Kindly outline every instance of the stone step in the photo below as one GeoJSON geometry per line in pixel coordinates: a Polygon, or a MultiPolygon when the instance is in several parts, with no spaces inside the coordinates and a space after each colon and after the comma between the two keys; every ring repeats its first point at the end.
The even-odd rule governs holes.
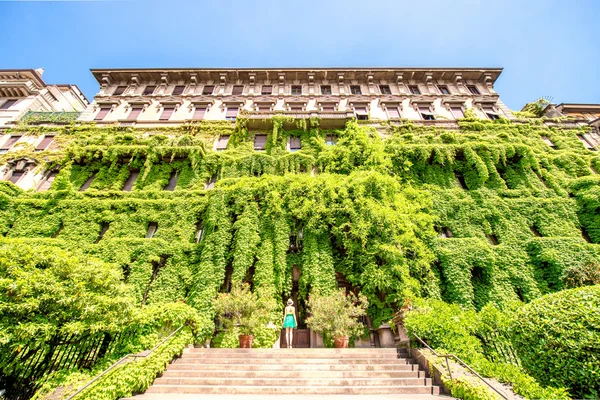
{"type": "MultiPolygon", "coordinates": [[[[249,394],[188,394],[166,393],[148,393],[140,395],[134,397],[121,399],[124,400],[263,400],[267,399],[272,400],[348,400],[348,395],[289,395],[249,394]]],[[[453,398],[442,396],[438,396],[430,394],[377,394],[373,395],[352,395],[351,400],[444,400],[446,399],[450,400],[453,398]]]]}
{"type": "Polygon", "coordinates": [[[184,350],[186,352],[196,352],[209,351],[215,353],[279,353],[283,352],[306,353],[332,354],[345,353],[365,353],[369,354],[386,353],[395,353],[400,352],[407,353],[407,349],[385,348],[347,348],[343,349],[331,348],[295,348],[291,349],[283,348],[253,348],[249,349],[235,348],[215,348],[193,347],[189,347],[184,350]]]}
{"type": "Polygon", "coordinates": [[[221,370],[226,369],[232,371],[418,371],[418,364],[395,363],[393,364],[356,364],[352,365],[346,364],[314,364],[310,363],[294,364],[229,364],[225,365],[221,364],[187,363],[185,359],[180,359],[168,366],[168,370],[188,370],[204,371],[221,370]]]}
{"type": "Polygon", "coordinates": [[[246,394],[267,395],[366,395],[399,394],[428,394],[439,395],[439,388],[435,386],[337,386],[333,387],[321,386],[224,386],[180,385],[164,385],[156,383],[145,392],[149,394],[163,393],[186,394],[211,394],[234,395],[246,394]]]}
{"type": "Polygon", "coordinates": [[[360,364],[413,364],[417,362],[413,359],[375,358],[341,358],[337,359],[325,358],[312,358],[310,359],[285,357],[279,358],[241,358],[227,357],[215,358],[213,357],[207,358],[200,356],[194,358],[191,354],[187,354],[182,357],[174,361],[174,363],[190,363],[213,364],[299,364],[307,362],[309,359],[311,364],[347,364],[351,365],[360,364]]]}
{"type": "Polygon", "coordinates": [[[416,370],[412,371],[356,371],[352,370],[348,371],[255,371],[239,370],[235,371],[227,370],[200,371],[196,370],[173,370],[170,368],[162,374],[162,378],[241,378],[270,379],[274,378],[289,379],[323,378],[332,379],[355,378],[375,379],[382,378],[425,378],[424,372],[416,370]]]}
{"type": "Polygon", "coordinates": [[[399,357],[395,352],[377,353],[372,354],[360,352],[354,353],[347,352],[341,353],[320,353],[314,352],[306,353],[282,351],[274,352],[252,352],[244,353],[232,352],[226,353],[209,351],[197,352],[184,353],[186,357],[195,358],[212,358],[235,357],[242,357],[246,359],[280,358],[285,357],[292,357],[298,359],[343,359],[358,358],[381,359],[395,359],[399,357]]]}
{"type": "Polygon", "coordinates": [[[272,386],[288,386],[301,387],[305,386],[314,387],[335,387],[339,386],[346,387],[358,386],[362,387],[383,386],[428,386],[432,383],[430,378],[379,378],[375,379],[363,378],[348,378],[338,379],[334,378],[298,379],[291,380],[283,378],[220,378],[205,378],[175,377],[173,378],[165,377],[155,379],[155,384],[162,385],[185,386],[251,386],[255,387],[272,386]]]}

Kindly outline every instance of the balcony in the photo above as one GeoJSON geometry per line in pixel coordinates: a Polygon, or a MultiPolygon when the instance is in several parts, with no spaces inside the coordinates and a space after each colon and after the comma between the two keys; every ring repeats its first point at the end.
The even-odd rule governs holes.
{"type": "Polygon", "coordinates": [[[66,125],[76,121],[81,114],[81,112],[35,112],[29,111],[20,119],[19,123],[27,125],[38,125],[47,123],[57,125],[66,125]]]}

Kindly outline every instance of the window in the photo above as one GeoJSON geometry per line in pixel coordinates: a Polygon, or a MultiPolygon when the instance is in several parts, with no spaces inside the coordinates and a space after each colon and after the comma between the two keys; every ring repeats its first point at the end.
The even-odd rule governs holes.
{"type": "Polygon", "coordinates": [[[173,191],[175,188],[177,183],[178,177],[178,171],[176,170],[174,170],[172,171],[167,184],[163,189],[163,190],[168,191],[173,191]]]}
{"type": "Polygon", "coordinates": [[[330,95],[332,94],[332,90],[330,85],[321,85],[321,94],[324,95],[330,95]]]}
{"type": "Polygon", "coordinates": [[[388,116],[389,119],[399,119],[400,117],[399,107],[395,105],[395,106],[386,107],[386,109],[388,116]]]}
{"type": "Polygon", "coordinates": [[[133,107],[127,118],[129,120],[137,120],[138,117],[142,111],[142,107],[133,107]]]}
{"type": "Polygon", "coordinates": [[[556,149],[556,147],[554,143],[547,137],[545,136],[541,136],[542,139],[550,148],[555,149],[556,149]]]}
{"type": "Polygon", "coordinates": [[[94,119],[96,121],[100,121],[104,119],[110,111],[112,109],[108,107],[102,107],[104,108],[100,108],[100,110],[94,119]]]}
{"type": "Polygon", "coordinates": [[[360,95],[362,94],[361,89],[359,85],[352,85],[351,84],[350,89],[351,94],[356,95],[360,95]]]}
{"type": "Polygon", "coordinates": [[[159,120],[163,121],[168,120],[170,119],[174,111],[174,107],[165,107],[162,112],[159,118],[159,120]]]}
{"type": "Polygon", "coordinates": [[[595,149],[589,141],[582,135],[577,135],[578,138],[582,143],[586,149],[593,151],[595,151],[595,149]]]}
{"type": "Polygon", "coordinates": [[[14,99],[10,99],[8,100],[0,106],[0,109],[4,110],[8,109],[13,106],[13,105],[17,103],[18,100],[14,99]]]}
{"type": "Polygon", "coordinates": [[[202,95],[212,95],[214,90],[214,86],[212,85],[207,85],[203,87],[202,95]]]}
{"type": "Polygon", "coordinates": [[[221,136],[220,136],[216,144],[216,150],[219,151],[225,150],[227,147],[230,136],[228,135],[223,135],[221,136]]]}
{"type": "Polygon", "coordinates": [[[156,233],[158,229],[158,223],[154,222],[149,222],[148,225],[147,233],[145,237],[146,238],[153,238],[153,237],[156,233]]]}
{"type": "Polygon", "coordinates": [[[493,121],[499,119],[499,116],[495,110],[491,107],[484,107],[483,110],[486,114],[489,119],[493,121]]]}
{"type": "Polygon", "coordinates": [[[20,171],[21,172],[13,171],[9,179],[7,179],[15,185],[24,174],[24,172],[20,171]]]}
{"type": "Polygon", "coordinates": [[[263,85],[261,89],[261,94],[264,95],[271,95],[272,93],[272,86],[270,85],[263,85]]]}
{"type": "Polygon", "coordinates": [[[109,223],[105,222],[104,221],[101,225],[101,227],[99,235],[96,241],[97,244],[104,236],[108,230],[110,226],[109,223]]]}
{"type": "Polygon", "coordinates": [[[303,111],[303,105],[300,103],[290,103],[289,106],[291,111],[303,111]]]}
{"type": "Polygon", "coordinates": [[[122,95],[125,91],[127,87],[128,86],[117,86],[117,87],[113,93],[114,96],[122,95]]]}
{"type": "Polygon", "coordinates": [[[366,105],[361,105],[363,106],[354,107],[354,111],[357,119],[360,120],[368,120],[368,114],[366,105]]]}
{"type": "Polygon", "coordinates": [[[453,238],[454,236],[452,231],[447,227],[444,227],[440,228],[440,237],[443,238],[453,238]]]}
{"type": "Polygon", "coordinates": [[[196,234],[195,238],[197,244],[198,243],[203,240],[204,234],[204,228],[203,223],[202,221],[198,221],[196,225],[196,234]]]}
{"type": "Polygon", "coordinates": [[[195,120],[199,120],[203,119],[204,116],[206,111],[206,107],[198,106],[196,106],[195,109],[193,119],[195,120]]]}
{"type": "Polygon", "coordinates": [[[326,104],[322,104],[322,111],[327,112],[334,112],[336,104],[334,103],[324,103],[326,104]]]}
{"type": "Polygon", "coordinates": [[[40,192],[46,191],[50,188],[58,173],[59,172],[53,171],[46,178],[40,185],[37,190],[40,192]]]}
{"type": "Polygon", "coordinates": [[[146,86],[144,90],[142,95],[146,96],[147,95],[152,95],[154,92],[156,88],[156,86],[146,86]]]}
{"type": "Polygon", "coordinates": [[[139,170],[134,170],[132,171],[131,171],[129,176],[124,185],[123,190],[124,191],[131,191],[139,175],[139,170]]]}
{"type": "Polygon", "coordinates": [[[242,95],[243,93],[244,86],[242,85],[234,85],[232,91],[232,95],[242,95]]]}
{"type": "Polygon", "coordinates": [[[301,95],[302,93],[302,86],[300,85],[293,85],[291,88],[291,94],[294,95],[301,95]]]}
{"type": "Polygon", "coordinates": [[[290,137],[289,142],[289,147],[291,152],[293,152],[297,151],[301,149],[301,145],[300,138],[296,137],[290,137]]]}
{"type": "Polygon", "coordinates": [[[480,95],[480,91],[478,89],[475,85],[467,85],[467,88],[470,93],[476,95],[480,95]]]}
{"type": "Polygon", "coordinates": [[[423,120],[435,120],[435,117],[432,111],[430,106],[419,106],[418,108],[423,120]]]}
{"type": "Polygon", "coordinates": [[[464,118],[464,113],[462,107],[451,107],[451,111],[455,119],[459,119],[464,118]]]}
{"type": "Polygon", "coordinates": [[[457,172],[455,172],[455,176],[457,180],[459,185],[462,189],[467,190],[468,188],[466,184],[466,182],[463,175],[461,173],[457,172]]]}
{"type": "Polygon", "coordinates": [[[174,96],[177,96],[182,95],[185,89],[185,85],[178,85],[176,86],[175,86],[172,92],[173,97],[174,96]]]}
{"type": "Polygon", "coordinates": [[[326,145],[330,146],[335,145],[337,141],[337,137],[333,135],[328,135],[327,137],[326,135],[325,141],[326,145]]]}
{"type": "Polygon", "coordinates": [[[226,114],[226,119],[229,120],[235,120],[237,116],[239,108],[237,107],[227,107],[226,114]]]}
{"type": "Polygon", "coordinates": [[[391,95],[391,90],[389,85],[379,85],[380,90],[381,94],[390,95],[391,95]]]}
{"type": "Polygon", "coordinates": [[[416,85],[409,85],[408,88],[410,93],[416,95],[420,95],[421,93],[419,87],[416,85]]]}
{"type": "Polygon", "coordinates": [[[79,190],[80,191],[82,192],[88,189],[95,178],[96,177],[96,173],[94,172],[91,177],[89,177],[79,190]]]}
{"type": "Polygon", "coordinates": [[[444,95],[448,95],[451,94],[448,88],[448,86],[444,85],[439,85],[438,88],[439,92],[444,95]]]}
{"type": "Polygon", "coordinates": [[[0,149],[1,151],[5,151],[11,148],[21,137],[22,136],[10,136],[4,144],[0,149]]]}
{"type": "Polygon", "coordinates": [[[41,142],[38,145],[35,150],[36,151],[42,151],[46,149],[54,139],[54,136],[50,135],[45,135],[41,142]]]}
{"type": "Polygon", "coordinates": [[[270,111],[271,109],[271,104],[273,103],[258,103],[256,104],[257,106],[259,111],[270,111]]]}
{"type": "Polygon", "coordinates": [[[498,245],[499,243],[499,241],[496,235],[492,234],[489,234],[485,236],[487,237],[490,244],[494,245],[498,245]]]}
{"type": "Polygon", "coordinates": [[[266,146],[267,139],[267,135],[257,135],[255,136],[254,145],[254,150],[265,150],[266,146]]]}
{"type": "Polygon", "coordinates": [[[211,189],[213,189],[217,180],[217,174],[213,174],[210,179],[206,182],[205,187],[206,190],[211,189]]]}

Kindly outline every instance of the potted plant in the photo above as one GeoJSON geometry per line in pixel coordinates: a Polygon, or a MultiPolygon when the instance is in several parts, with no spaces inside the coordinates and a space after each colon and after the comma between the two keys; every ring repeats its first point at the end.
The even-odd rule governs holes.
{"type": "Polygon", "coordinates": [[[240,332],[239,339],[240,348],[251,348],[254,337],[253,333],[258,327],[263,326],[268,323],[271,309],[269,305],[260,299],[258,295],[250,290],[250,286],[246,283],[234,284],[230,293],[220,293],[213,303],[216,312],[219,318],[224,325],[226,329],[238,328],[240,332]]]}
{"type": "Polygon", "coordinates": [[[308,304],[311,314],[306,320],[307,326],[314,331],[327,335],[333,339],[336,348],[343,348],[348,347],[349,337],[354,335],[359,336],[363,331],[363,324],[357,319],[365,315],[368,304],[366,297],[361,294],[357,296],[352,293],[346,295],[344,289],[340,289],[326,295],[311,295],[308,304]]]}

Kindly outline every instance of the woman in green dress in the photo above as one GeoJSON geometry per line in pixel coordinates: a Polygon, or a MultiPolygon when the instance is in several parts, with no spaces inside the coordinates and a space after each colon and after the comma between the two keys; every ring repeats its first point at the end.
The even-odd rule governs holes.
{"type": "Polygon", "coordinates": [[[283,327],[286,331],[286,338],[287,348],[292,348],[293,336],[293,331],[297,326],[295,311],[295,307],[293,307],[293,301],[290,299],[288,299],[284,312],[283,327]]]}

